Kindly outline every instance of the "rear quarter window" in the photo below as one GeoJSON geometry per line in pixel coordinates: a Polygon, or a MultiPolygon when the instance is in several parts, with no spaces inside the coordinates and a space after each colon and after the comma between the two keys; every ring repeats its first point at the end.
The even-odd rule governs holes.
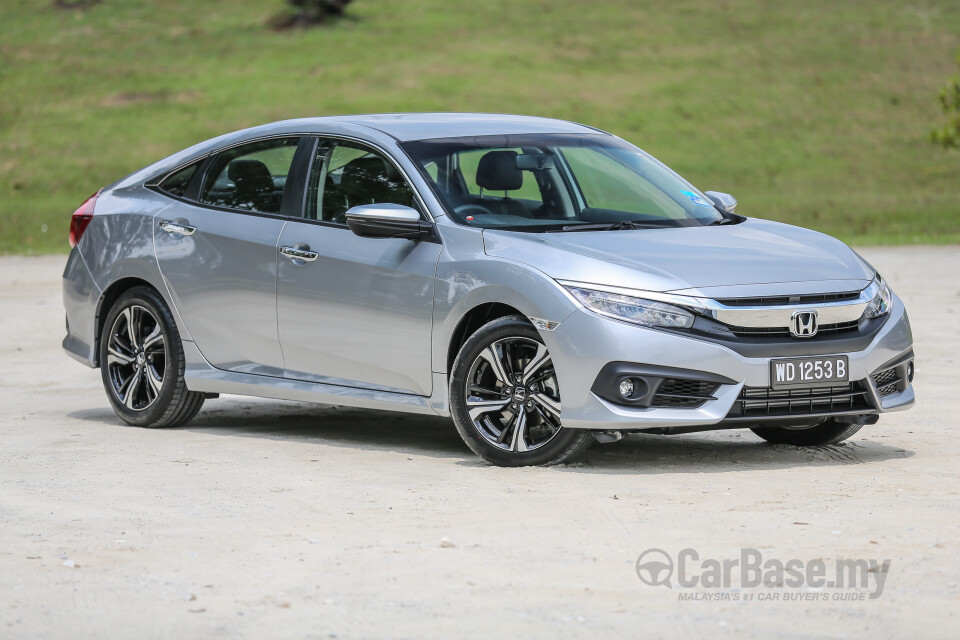
{"type": "Polygon", "coordinates": [[[183,197],[192,180],[196,174],[199,167],[202,161],[200,161],[181,169],[170,175],[160,183],[159,188],[166,193],[176,197],[183,197]]]}

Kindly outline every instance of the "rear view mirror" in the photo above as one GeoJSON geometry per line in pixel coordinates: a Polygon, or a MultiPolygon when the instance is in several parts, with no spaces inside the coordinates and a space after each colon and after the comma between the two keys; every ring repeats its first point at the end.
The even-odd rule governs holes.
{"type": "Polygon", "coordinates": [[[546,154],[521,154],[516,156],[516,168],[522,170],[539,170],[553,168],[554,164],[554,158],[546,154]]]}
{"type": "Polygon", "coordinates": [[[373,238],[403,238],[417,240],[430,235],[433,231],[433,226],[422,220],[419,212],[410,207],[389,203],[356,206],[348,210],[345,215],[347,227],[358,236],[373,238]]]}

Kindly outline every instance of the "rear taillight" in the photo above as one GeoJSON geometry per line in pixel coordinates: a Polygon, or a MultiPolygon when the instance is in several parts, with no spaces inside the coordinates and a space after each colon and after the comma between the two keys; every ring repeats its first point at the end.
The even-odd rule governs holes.
{"type": "Polygon", "coordinates": [[[92,219],[96,203],[97,198],[102,190],[99,190],[89,197],[73,214],[70,225],[69,240],[71,247],[76,247],[85,231],[92,219]]]}

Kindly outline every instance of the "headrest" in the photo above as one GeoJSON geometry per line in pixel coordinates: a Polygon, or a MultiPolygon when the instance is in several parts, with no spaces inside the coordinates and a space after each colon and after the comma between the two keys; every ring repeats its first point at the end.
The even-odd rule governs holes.
{"type": "Polygon", "coordinates": [[[396,181],[391,179],[391,168],[379,157],[372,156],[357,158],[344,166],[339,187],[349,194],[363,195],[377,198],[381,192],[391,189],[396,181]]]}
{"type": "Polygon", "coordinates": [[[274,185],[271,173],[263,162],[253,159],[237,159],[230,162],[228,169],[228,178],[236,184],[239,190],[264,192],[274,190],[274,185]]]}
{"type": "Polygon", "coordinates": [[[479,187],[493,191],[504,191],[520,189],[523,182],[523,175],[521,170],[517,168],[517,152],[510,150],[489,151],[481,158],[477,169],[476,182],[479,187]]]}

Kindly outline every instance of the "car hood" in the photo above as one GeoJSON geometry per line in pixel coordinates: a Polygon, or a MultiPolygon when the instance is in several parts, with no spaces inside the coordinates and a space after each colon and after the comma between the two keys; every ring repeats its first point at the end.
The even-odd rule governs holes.
{"type": "Polygon", "coordinates": [[[799,294],[854,290],[866,286],[874,276],[874,270],[845,244],[827,235],[790,225],[758,219],[748,219],[741,223],[721,226],[564,233],[530,233],[489,230],[483,232],[485,252],[489,255],[523,262],[557,279],[645,290],[722,297],[749,295],[799,294]]]}

